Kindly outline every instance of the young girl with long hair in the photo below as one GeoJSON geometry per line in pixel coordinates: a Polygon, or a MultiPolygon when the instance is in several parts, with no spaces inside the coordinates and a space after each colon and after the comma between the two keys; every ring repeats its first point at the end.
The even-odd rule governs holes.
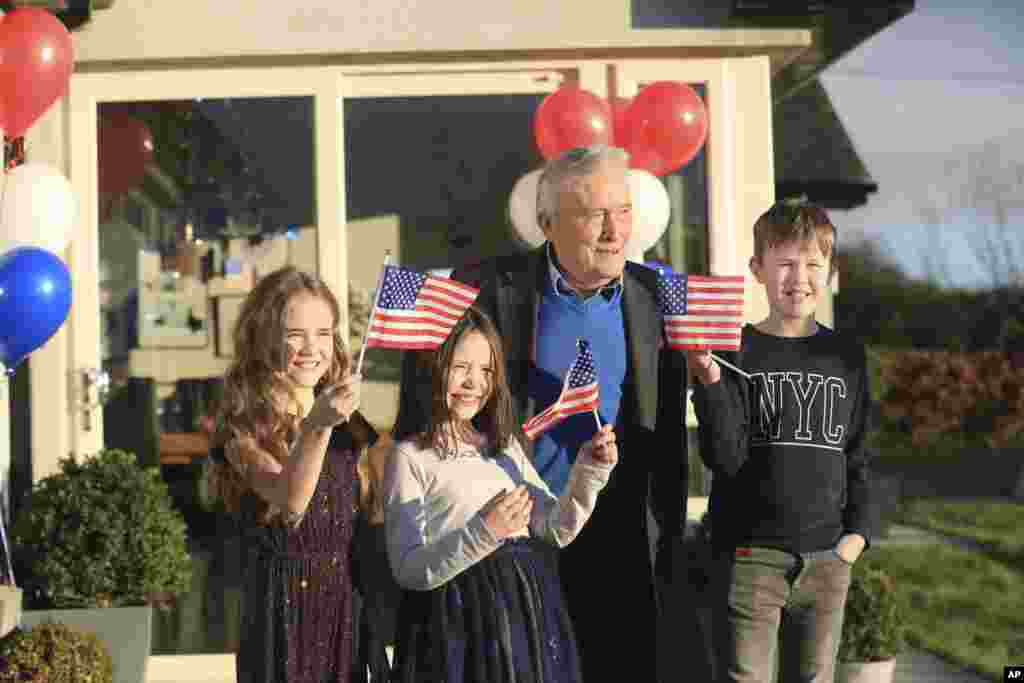
{"type": "Polygon", "coordinates": [[[358,497],[356,465],[360,450],[375,439],[375,431],[359,416],[360,378],[351,374],[346,349],[337,329],[341,307],[323,281],[289,266],[264,276],[245,299],[233,333],[235,359],[226,374],[210,473],[211,487],[229,510],[239,516],[248,549],[243,585],[241,640],[236,659],[239,683],[350,683],[353,631],[349,549],[358,497]]]}
{"type": "Polygon", "coordinates": [[[564,494],[558,499],[552,495],[525,454],[522,433],[514,418],[501,344],[492,321],[472,306],[434,357],[431,419],[422,432],[398,443],[386,466],[384,484],[385,520],[389,561],[398,583],[406,589],[399,616],[394,679],[401,683],[578,683],[581,677],[574,639],[557,574],[557,549],[573,540],[588,519],[618,457],[613,430],[606,425],[581,447],[564,494]]]}

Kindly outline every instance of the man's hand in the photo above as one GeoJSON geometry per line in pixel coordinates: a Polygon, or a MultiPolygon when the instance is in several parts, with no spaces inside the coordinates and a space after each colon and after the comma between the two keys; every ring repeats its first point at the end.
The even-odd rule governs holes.
{"type": "Polygon", "coordinates": [[[715,383],[719,381],[721,374],[720,366],[713,358],[709,350],[694,350],[686,352],[688,366],[702,384],[706,385],[715,383]]]}

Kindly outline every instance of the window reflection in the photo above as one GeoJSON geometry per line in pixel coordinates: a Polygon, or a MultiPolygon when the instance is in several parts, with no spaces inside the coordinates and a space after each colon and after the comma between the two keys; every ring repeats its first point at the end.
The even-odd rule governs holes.
{"type": "Polygon", "coordinates": [[[193,568],[192,589],[168,611],[156,611],[153,654],[227,653],[237,648],[241,546],[230,518],[205,499],[202,478],[213,411],[220,394],[221,377],[234,355],[229,334],[244,296],[261,275],[288,264],[317,272],[313,97],[278,98],[214,99],[101,104],[98,111],[99,243],[102,357],[116,385],[104,410],[104,446],[134,452],[142,465],[157,466],[187,524],[193,568]]]}

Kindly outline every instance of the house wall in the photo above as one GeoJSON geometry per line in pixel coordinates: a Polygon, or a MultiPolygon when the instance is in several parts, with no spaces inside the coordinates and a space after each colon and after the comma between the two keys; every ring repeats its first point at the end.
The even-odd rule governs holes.
{"type": "Polygon", "coordinates": [[[193,59],[319,55],[349,59],[363,55],[435,52],[451,53],[574,50],[604,50],[632,47],[714,50],[721,54],[785,54],[795,46],[809,46],[809,32],[795,29],[754,30],[666,29],[630,30],[630,0],[560,0],[520,0],[502,3],[455,0],[363,0],[341,3],[331,0],[271,3],[248,0],[174,0],[117,0],[110,9],[95,12],[91,23],[75,34],[76,64],[193,59]]]}
{"type": "MultiPolygon", "coordinates": [[[[45,344],[34,352],[29,359],[31,428],[29,441],[32,445],[33,482],[59,471],[58,459],[71,453],[69,420],[64,417],[70,412],[69,377],[67,358],[70,340],[70,326],[66,323],[45,344]]],[[[28,160],[49,163],[65,174],[69,173],[65,131],[67,116],[66,100],[61,100],[49,109],[29,130],[26,136],[26,155],[28,160]]],[[[67,250],[62,256],[68,262],[73,289],[77,280],[87,275],[95,278],[95,273],[86,273],[74,268],[67,250]]]]}
{"type": "MultiPolygon", "coordinates": [[[[629,30],[629,0],[521,1],[515,3],[413,2],[386,0],[345,4],[322,0],[294,3],[188,0],[173,1],[119,0],[109,9],[95,12],[93,21],[74,35],[76,71],[93,73],[145,69],[189,70],[224,66],[265,67],[337,64],[370,71],[383,63],[398,64],[414,78],[417,64],[436,71],[453,62],[585,60],[728,58],[728,76],[741,82],[732,101],[723,104],[737,120],[731,145],[726,151],[732,169],[728,226],[711,240],[712,262],[723,272],[743,272],[752,247],[748,226],[774,198],[771,140],[770,74],[810,44],[810,33],[802,30],[629,30]]],[[[79,413],[74,413],[75,423],[65,417],[71,409],[69,356],[74,344],[98,344],[98,340],[73,338],[67,324],[31,358],[33,475],[36,480],[56,470],[58,458],[93,440],[76,438],[73,432],[82,428],[79,413]]],[[[70,110],[67,99],[58,102],[27,134],[27,150],[31,160],[50,162],[70,176],[69,157],[82,152],[70,136],[70,110]]],[[[97,276],[89,266],[97,255],[73,249],[68,257],[74,283],[97,276]]],[[[762,292],[748,288],[748,317],[758,320],[767,310],[762,292]]],[[[588,74],[604,74],[604,64],[591,64],[588,74]]],[[[72,311],[72,316],[90,316],[90,310],[72,311]]]]}

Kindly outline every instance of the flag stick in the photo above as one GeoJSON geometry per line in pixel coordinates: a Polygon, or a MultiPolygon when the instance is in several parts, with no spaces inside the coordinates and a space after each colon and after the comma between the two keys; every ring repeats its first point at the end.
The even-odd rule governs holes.
{"type": "MultiPolygon", "coordinates": [[[[592,413],[595,419],[598,431],[600,431],[602,424],[596,406],[592,409],[592,413]]],[[[571,364],[563,381],[563,393],[565,392],[569,379],[573,365],[571,364]]],[[[577,338],[577,354],[584,343],[582,338],[577,338]]]]}
{"type": "Polygon", "coordinates": [[[721,364],[733,370],[741,375],[747,379],[751,379],[751,375],[730,362],[726,361],[719,356],[711,352],[711,357],[721,364]]]}
{"type": "Polygon", "coordinates": [[[367,344],[368,335],[371,329],[380,297],[382,284],[387,265],[389,264],[391,257],[391,251],[386,249],[383,263],[377,283],[373,304],[361,347],[356,369],[356,374],[360,376],[367,344]]]}

